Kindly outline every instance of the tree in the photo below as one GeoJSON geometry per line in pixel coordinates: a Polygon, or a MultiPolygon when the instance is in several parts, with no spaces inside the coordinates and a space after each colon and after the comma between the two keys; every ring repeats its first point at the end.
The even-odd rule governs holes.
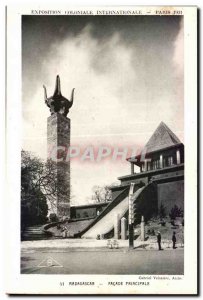
{"type": "Polygon", "coordinates": [[[103,194],[104,202],[108,202],[112,200],[112,193],[108,186],[104,186],[103,189],[103,194]]]}
{"type": "Polygon", "coordinates": [[[108,202],[112,200],[112,193],[108,186],[104,185],[106,186],[94,186],[92,190],[93,190],[92,200],[95,200],[93,201],[97,203],[104,202],[108,202]]]}
{"type": "Polygon", "coordinates": [[[171,212],[170,210],[169,217],[172,219],[170,220],[174,220],[178,217],[183,217],[184,213],[182,209],[176,205],[175,204],[173,208],[172,206],[171,212]]]}
{"type": "Polygon", "coordinates": [[[21,222],[22,230],[29,225],[41,224],[47,221],[47,217],[48,209],[47,200],[49,201],[52,208],[56,205],[55,200],[55,196],[57,189],[56,178],[55,174],[56,170],[55,164],[50,160],[45,163],[37,157],[26,151],[22,150],[21,157],[21,222]]]}

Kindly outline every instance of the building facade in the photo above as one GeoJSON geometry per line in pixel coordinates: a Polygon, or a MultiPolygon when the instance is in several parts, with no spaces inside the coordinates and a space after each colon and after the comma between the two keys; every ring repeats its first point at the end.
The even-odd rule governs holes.
{"type": "MultiPolygon", "coordinates": [[[[157,205],[157,209],[158,211],[161,205],[165,208],[167,214],[170,213],[171,209],[176,205],[184,211],[184,146],[178,138],[168,127],[165,123],[161,122],[157,129],[147,143],[141,154],[127,159],[131,166],[131,175],[122,176],[118,178],[121,182],[120,186],[115,187],[111,187],[114,200],[118,194],[133,182],[137,185],[146,185],[150,183],[154,183],[153,187],[157,205]],[[139,169],[139,173],[134,171],[136,165],[139,169]]],[[[150,207],[150,198],[147,203],[150,207]]],[[[150,197],[150,191],[149,193],[149,199],[150,197]]]]}

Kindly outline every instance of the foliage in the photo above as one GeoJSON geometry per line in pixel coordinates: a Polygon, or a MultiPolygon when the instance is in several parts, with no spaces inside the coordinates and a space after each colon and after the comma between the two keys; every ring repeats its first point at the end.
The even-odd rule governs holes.
{"type": "Polygon", "coordinates": [[[167,223],[163,220],[162,220],[158,223],[162,226],[165,226],[166,224],[167,223]]]}
{"type": "Polygon", "coordinates": [[[93,190],[92,200],[95,200],[93,201],[97,203],[104,202],[108,202],[112,200],[112,193],[108,186],[105,186],[107,185],[100,187],[102,186],[97,186],[95,185],[92,190],[93,190]]]}
{"type": "Polygon", "coordinates": [[[179,207],[176,205],[175,204],[173,208],[172,206],[171,212],[170,210],[169,217],[172,219],[170,220],[174,220],[178,217],[183,217],[183,210],[179,207]]]}
{"type": "Polygon", "coordinates": [[[172,226],[175,226],[175,223],[173,218],[170,223],[171,223],[172,226]]]}
{"type": "Polygon", "coordinates": [[[50,213],[49,218],[51,222],[57,222],[58,220],[57,215],[54,213],[50,213]]]}
{"type": "Polygon", "coordinates": [[[36,189],[37,190],[32,190],[32,196],[26,199],[26,197],[21,197],[21,225],[22,231],[26,226],[30,225],[41,224],[45,223],[47,219],[48,207],[46,200],[46,198],[41,191],[36,189]]]}
{"type": "Polygon", "coordinates": [[[54,197],[56,192],[55,171],[56,169],[54,164],[52,161],[48,161],[45,163],[37,157],[26,151],[22,151],[21,156],[21,222],[22,230],[27,226],[45,223],[47,220],[48,207],[47,202],[48,198],[50,202],[50,207],[55,205],[54,201],[55,199],[54,197]]]}

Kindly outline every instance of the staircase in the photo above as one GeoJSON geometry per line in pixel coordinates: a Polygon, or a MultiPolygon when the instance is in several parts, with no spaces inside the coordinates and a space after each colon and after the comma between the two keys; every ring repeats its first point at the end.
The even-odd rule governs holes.
{"type": "MultiPolygon", "coordinates": [[[[89,225],[87,229],[83,231],[81,235],[83,239],[84,238],[96,238],[98,234],[103,235],[105,235],[112,231],[114,227],[115,216],[117,215],[121,218],[125,215],[128,210],[129,206],[128,199],[128,190],[130,189],[128,189],[119,194],[117,198],[108,205],[105,210],[103,210],[101,214],[89,225]]],[[[139,188],[135,191],[133,195],[134,200],[135,202],[146,186],[139,188]]]]}
{"type": "Polygon", "coordinates": [[[27,240],[31,241],[32,240],[43,240],[48,239],[52,236],[43,231],[43,225],[38,225],[34,226],[31,226],[26,228],[21,234],[21,240],[25,241],[27,240]]]}

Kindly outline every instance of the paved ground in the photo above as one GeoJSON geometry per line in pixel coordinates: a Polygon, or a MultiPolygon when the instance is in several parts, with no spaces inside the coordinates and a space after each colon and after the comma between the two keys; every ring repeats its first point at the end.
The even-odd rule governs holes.
{"type": "Polygon", "coordinates": [[[126,249],[113,250],[107,249],[73,249],[59,250],[49,248],[48,250],[30,249],[26,249],[22,250],[21,263],[21,272],[25,274],[85,274],[148,274],[171,275],[182,275],[184,272],[184,250],[180,249],[159,251],[155,250],[132,250],[130,251],[126,249]]]}
{"type": "MultiPolygon", "coordinates": [[[[107,240],[85,239],[52,239],[48,240],[43,240],[25,241],[21,242],[21,249],[26,251],[28,249],[38,250],[40,249],[44,250],[47,249],[71,249],[86,248],[84,249],[91,248],[102,248],[106,249],[108,241],[107,240]]],[[[138,239],[134,241],[134,247],[137,248],[153,249],[157,249],[157,245],[156,238],[144,241],[145,242],[141,241],[138,237],[138,239]]],[[[162,240],[162,247],[165,249],[171,249],[172,247],[172,241],[164,240],[162,240]]],[[[118,241],[119,248],[128,248],[129,242],[128,240],[118,240],[117,243],[118,241]]],[[[179,243],[177,245],[179,249],[180,247],[184,246],[179,243]]]]}

